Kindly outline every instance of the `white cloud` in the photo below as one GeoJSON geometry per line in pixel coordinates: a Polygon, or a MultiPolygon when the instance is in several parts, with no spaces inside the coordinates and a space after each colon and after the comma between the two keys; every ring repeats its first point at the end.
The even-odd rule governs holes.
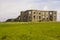
{"type": "Polygon", "coordinates": [[[43,7],[43,10],[49,10],[48,6],[47,5],[43,7]]]}

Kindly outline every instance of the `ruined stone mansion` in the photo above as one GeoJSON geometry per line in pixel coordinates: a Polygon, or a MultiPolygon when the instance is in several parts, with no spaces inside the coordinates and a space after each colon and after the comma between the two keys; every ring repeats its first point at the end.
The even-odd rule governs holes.
{"type": "Polygon", "coordinates": [[[55,22],[57,19],[57,11],[50,11],[38,10],[28,10],[24,11],[21,11],[21,13],[17,18],[13,19],[8,19],[7,22],[49,22],[50,21],[55,22]]]}

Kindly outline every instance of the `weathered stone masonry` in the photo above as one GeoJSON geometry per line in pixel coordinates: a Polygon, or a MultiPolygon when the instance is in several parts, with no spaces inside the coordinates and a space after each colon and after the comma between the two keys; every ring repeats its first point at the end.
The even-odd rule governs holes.
{"type": "Polygon", "coordinates": [[[47,21],[47,22],[51,21],[55,22],[57,19],[57,11],[50,11],[38,10],[27,10],[25,11],[21,11],[21,14],[15,19],[12,21],[23,22],[43,22],[47,21]]]}
{"type": "Polygon", "coordinates": [[[57,19],[57,12],[55,11],[48,11],[36,10],[29,10],[25,11],[22,11],[20,17],[22,22],[36,22],[49,21],[56,21],[57,19]]]}

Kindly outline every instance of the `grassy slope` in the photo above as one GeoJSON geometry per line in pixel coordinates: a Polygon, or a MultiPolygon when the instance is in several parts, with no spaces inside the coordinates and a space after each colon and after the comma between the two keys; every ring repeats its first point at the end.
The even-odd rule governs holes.
{"type": "Polygon", "coordinates": [[[18,23],[12,22],[14,23],[0,23],[0,40],[60,40],[60,22],[48,22],[34,23],[24,23],[20,22],[22,23],[18,23]]]}

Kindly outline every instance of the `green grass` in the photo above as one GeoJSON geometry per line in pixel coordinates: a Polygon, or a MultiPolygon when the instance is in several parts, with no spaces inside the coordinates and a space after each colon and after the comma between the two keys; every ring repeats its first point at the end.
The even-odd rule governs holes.
{"type": "Polygon", "coordinates": [[[24,22],[26,23],[22,22],[2,22],[4,23],[0,23],[0,40],[60,40],[60,22],[39,22],[41,23],[38,22],[34,23],[30,22],[24,22]]]}

